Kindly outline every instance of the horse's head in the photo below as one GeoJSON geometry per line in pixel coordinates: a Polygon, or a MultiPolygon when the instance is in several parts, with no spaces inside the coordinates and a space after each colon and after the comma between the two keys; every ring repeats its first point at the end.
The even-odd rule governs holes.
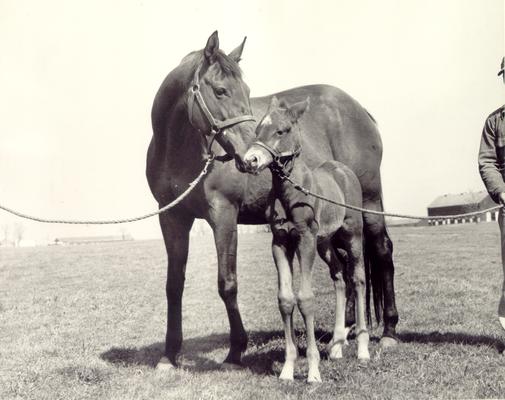
{"type": "Polygon", "coordinates": [[[245,44],[245,38],[240,46],[227,55],[220,50],[217,31],[210,36],[193,73],[193,79],[189,87],[187,99],[187,105],[189,120],[193,126],[206,135],[208,148],[215,139],[228,154],[235,159],[237,167],[241,172],[245,172],[243,158],[248,145],[254,139],[254,126],[249,97],[249,88],[242,78],[242,74],[238,64],[245,44]]]}
{"type": "Polygon", "coordinates": [[[271,101],[268,111],[259,124],[256,129],[256,140],[248,149],[244,157],[244,161],[247,172],[256,174],[268,166],[273,162],[282,163],[284,159],[292,158],[298,155],[301,149],[301,138],[299,129],[293,129],[297,126],[299,118],[304,114],[309,105],[309,98],[303,101],[290,105],[284,100],[279,101],[274,95],[271,101]]]}

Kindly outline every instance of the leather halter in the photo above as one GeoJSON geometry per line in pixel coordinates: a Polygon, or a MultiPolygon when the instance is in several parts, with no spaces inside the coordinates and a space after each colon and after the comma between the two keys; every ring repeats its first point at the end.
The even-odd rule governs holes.
{"type": "Polygon", "coordinates": [[[252,145],[257,145],[267,150],[272,156],[273,162],[268,165],[269,169],[274,173],[275,173],[282,179],[289,176],[291,172],[286,170],[288,164],[300,155],[301,151],[301,146],[291,151],[280,152],[274,148],[260,141],[255,141],[252,145]]]}
{"type": "MultiPolygon", "coordinates": [[[[205,102],[200,90],[199,76],[201,65],[196,70],[189,90],[188,103],[188,114],[190,122],[193,126],[193,110],[195,99],[203,114],[206,118],[210,126],[210,131],[205,133],[206,136],[210,137],[210,142],[208,142],[208,147],[207,151],[212,158],[213,156],[211,149],[213,142],[217,136],[223,134],[225,129],[247,121],[255,121],[255,119],[252,115],[247,114],[226,119],[222,121],[215,119],[205,102]]],[[[227,154],[227,160],[233,159],[231,155],[227,154]]]]}

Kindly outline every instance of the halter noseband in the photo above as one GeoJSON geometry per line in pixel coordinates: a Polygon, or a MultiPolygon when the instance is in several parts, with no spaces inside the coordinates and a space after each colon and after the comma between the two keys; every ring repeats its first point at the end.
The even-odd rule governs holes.
{"type": "MultiPolygon", "coordinates": [[[[207,150],[210,156],[212,156],[211,147],[213,142],[218,135],[222,134],[225,129],[247,121],[255,121],[255,119],[252,115],[247,114],[226,119],[224,121],[216,120],[206,104],[200,90],[199,76],[201,65],[196,70],[189,90],[188,107],[188,111],[190,123],[193,124],[193,108],[195,99],[203,114],[206,118],[210,125],[210,130],[205,134],[211,138],[207,150]]],[[[232,157],[228,155],[229,159],[232,157]]]]}
{"type": "Polygon", "coordinates": [[[279,152],[274,148],[260,141],[255,141],[252,145],[257,145],[267,150],[272,156],[273,162],[269,164],[269,168],[272,172],[277,174],[280,178],[289,177],[291,171],[287,171],[286,169],[288,165],[292,160],[300,155],[301,151],[301,146],[297,146],[299,147],[294,150],[290,151],[279,152]]]}

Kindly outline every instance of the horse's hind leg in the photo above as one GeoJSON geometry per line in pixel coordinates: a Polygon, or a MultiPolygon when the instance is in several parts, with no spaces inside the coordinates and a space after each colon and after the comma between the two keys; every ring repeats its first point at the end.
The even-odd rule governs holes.
{"type": "Polygon", "coordinates": [[[280,379],[287,380],[294,380],[294,367],[298,354],[295,339],[293,320],[293,313],[296,301],[292,285],[292,265],[294,250],[290,244],[285,231],[279,231],[275,233],[272,244],[272,252],[278,273],[278,300],[279,308],[283,321],[285,337],[285,361],[280,375],[280,379]]]}
{"type": "Polygon", "coordinates": [[[189,234],[194,218],[186,215],[179,210],[161,214],[159,218],[166,249],[168,261],[166,286],[167,308],[167,324],[165,348],[165,353],[157,365],[157,369],[167,369],[177,365],[177,356],[181,348],[182,340],[182,314],[181,307],[184,284],[189,242],[189,234]]]}
{"type": "Polygon", "coordinates": [[[329,358],[332,360],[342,358],[342,348],[346,341],[348,331],[345,326],[346,302],[346,284],[344,278],[344,265],[338,256],[334,247],[329,241],[325,241],[318,244],[317,249],[320,256],[328,265],[330,270],[330,274],[334,282],[335,294],[335,321],[333,335],[332,339],[328,345],[327,349],[329,358]]]}

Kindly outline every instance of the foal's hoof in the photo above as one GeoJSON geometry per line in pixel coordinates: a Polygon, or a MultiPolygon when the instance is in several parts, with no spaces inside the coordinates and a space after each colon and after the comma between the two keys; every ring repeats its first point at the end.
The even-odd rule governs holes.
{"type": "Polygon", "coordinates": [[[223,362],[221,365],[221,369],[225,371],[239,371],[244,369],[244,366],[241,364],[232,363],[228,362],[223,362]]]}
{"type": "Polygon", "coordinates": [[[331,360],[337,360],[343,358],[343,350],[342,348],[344,344],[345,346],[345,342],[341,343],[335,343],[337,344],[330,343],[327,347],[326,349],[328,357],[331,360]]]}
{"type": "Polygon", "coordinates": [[[320,376],[319,372],[311,374],[310,373],[307,379],[307,382],[310,383],[321,383],[322,381],[321,377],[320,376]]]}
{"type": "Polygon", "coordinates": [[[385,336],[380,339],[379,345],[381,349],[385,349],[390,348],[397,346],[398,342],[397,340],[391,337],[389,337],[385,336]]]}
{"type": "Polygon", "coordinates": [[[156,366],[156,370],[159,371],[171,371],[176,369],[177,368],[167,357],[163,356],[161,358],[156,366]]]}

